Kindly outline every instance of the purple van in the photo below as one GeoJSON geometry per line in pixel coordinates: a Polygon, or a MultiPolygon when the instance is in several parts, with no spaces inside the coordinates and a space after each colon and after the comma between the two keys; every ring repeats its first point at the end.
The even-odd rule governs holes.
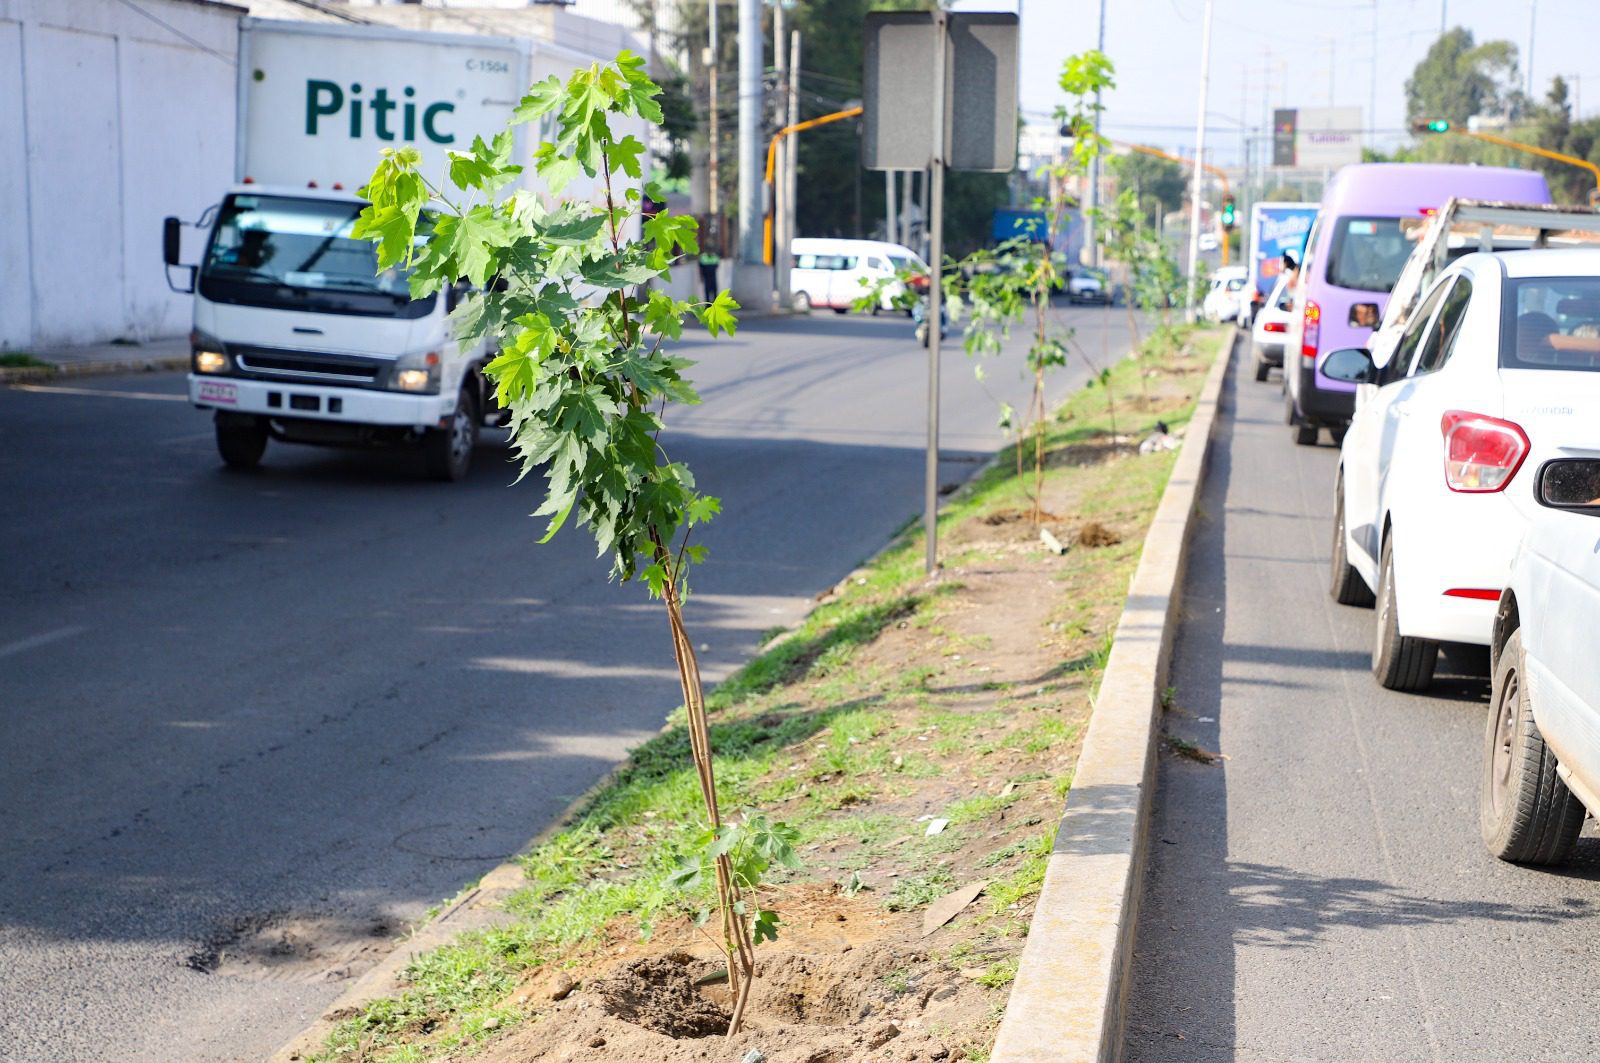
{"type": "Polygon", "coordinates": [[[1516,203],[1550,203],[1550,195],[1544,176],[1532,170],[1448,164],[1375,163],[1344,166],[1326,185],[1316,221],[1308,237],[1294,294],[1294,309],[1285,343],[1284,374],[1287,419],[1297,444],[1314,445],[1321,427],[1329,428],[1338,442],[1354,411],[1354,385],[1331,380],[1321,373],[1321,361],[1333,350],[1366,346],[1382,317],[1387,298],[1422,229],[1420,224],[1451,196],[1516,203]]]}

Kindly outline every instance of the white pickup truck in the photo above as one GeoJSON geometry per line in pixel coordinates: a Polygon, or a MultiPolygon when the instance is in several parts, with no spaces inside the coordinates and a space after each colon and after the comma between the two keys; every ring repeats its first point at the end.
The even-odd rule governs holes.
{"type": "Polygon", "coordinates": [[[1370,345],[1373,363],[1380,368],[1386,365],[1421,298],[1445,267],[1460,256],[1477,251],[1498,251],[1553,247],[1600,247],[1600,211],[1587,207],[1546,204],[1524,204],[1451,198],[1434,214],[1403,223],[1403,232],[1417,241],[1392,290],[1379,326],[1372,334],[1370,345]]]}

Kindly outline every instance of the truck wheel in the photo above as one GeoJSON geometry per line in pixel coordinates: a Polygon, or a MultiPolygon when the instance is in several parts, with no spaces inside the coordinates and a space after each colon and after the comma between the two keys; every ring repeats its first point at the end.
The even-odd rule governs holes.
{"type": "Polygon", "coordinates": [[[1336,504],[1332,547],[1330,593],[1339,604],[1368,608],[1374,606],[1375,598],[1356,569],[1348,561],[1346,542],[1346,528],[1342,469],[1337,477],[1335,490],[1336,504]]]}
{"type": "Polygon", "coordinates": [[[841,315],[849,313],[851,307],[847,306],[836,306],[832,308],[836,314],[840,314],[841,315]]]}
{"type": "Polygon", "coordinates": [[[1316,425],[1302,421],[1298,421],[1292,425],[1292,433],[1295,444],[1303,446],[1315,446],[1318,440],[1318,429],[1316,425]]]}
{"type": "Polygon", "coordinates": [[[1394,586],[1393,534],[1385,538],[1381,555],[1380,578],[1376,596],[1378,611],[1375,642],[1372,657],[1372,671],[1381,686],[1394,691],[1419,692],[1430,687],[1438,656],[1439,644],[1433,640],[1399,635],[1398,626],[1397,598],[1394,586]]]}
{"type": "Polygon", "coordinates": [[[1487,720],[1480,800],[1480,829],[1488,851],[1500,860],[1533,865],[1556,865],[1564,863],[1582,829],[1586,811],[1556,773],[1557,759],[1545,744],[1533,716],[1525,677],[1520,631],[1514,632],[1501,652],[1493,680],[1490,713],[1487,720]]]}
{"type": "Polygon", "coordinates": [[[216,439],[219,452],[224,462],[231,469],[251,469],[259,466],[269,439],[269,432],[264,419],[252,416],[219,412],[215,418],[216,439]]]}
{"type": "Polygon", "coordinates": [[[446,482],[458,481],[465,476],[470,466],[479,431],[480,420],[476,399],[469,389],[463,388],[447,427],[431,430],[424,436],[423,449],[424,463],[429,477],[446,482]]]}

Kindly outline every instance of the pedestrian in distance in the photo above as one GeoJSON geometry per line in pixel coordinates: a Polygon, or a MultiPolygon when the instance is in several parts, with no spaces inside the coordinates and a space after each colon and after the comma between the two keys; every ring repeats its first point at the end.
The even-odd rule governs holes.
{"type": "Polygon", "coordinates": [[[703,249],[698,261],[705,300],[710,302],[715,300],[718,290],[718,270],[721,260],[720,256],[712,245],[708,243],[703,249]]]}

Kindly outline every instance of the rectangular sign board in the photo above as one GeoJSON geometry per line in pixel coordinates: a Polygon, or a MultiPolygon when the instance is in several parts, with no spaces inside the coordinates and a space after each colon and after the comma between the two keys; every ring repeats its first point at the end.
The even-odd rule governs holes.
{"type": "Polygon", "coordinates": [[[1277,167],[1294,167],[1296,163],[1296,138],[1297,112],[1293,109],[1276,109],[1273,113],[1273,147],[1272,166],[1277,167]]]}
{"type": "MultiPolygon", "coordinates": [[[[1017,134],[1018,18],[1012,13],[952,12],[946,14],[943,134],[947,167],[958,170],[1008,172],[1015,167],[1017,134]]],[[[866,15],[865,37],[863,166],[872,170],[919,170],[930,166],[933,156],[937,28],[933,12],[876,12],[866,15]]]]}
{"type": "Polygon", "coordinates": [[[1318,212],[1318,203],[1257,202],[1252,209],[1250,240],[1251,252],[1249,266],[1256,290],[1266,297],[1282,271],[1282,254],[1291,252],[1297,261],[1302,259],[1309,232],[1318,212]]]}
{"type": "Polygon", "coordinates": [[[1360,107],[1326,107],[1322,108],[1302,108],[1298,110],[1296,154],[1297,164],[1300,168],[1336,170],[1344,166],[1359,163],[1362,156],[1362,111],[1360,107]]]}

